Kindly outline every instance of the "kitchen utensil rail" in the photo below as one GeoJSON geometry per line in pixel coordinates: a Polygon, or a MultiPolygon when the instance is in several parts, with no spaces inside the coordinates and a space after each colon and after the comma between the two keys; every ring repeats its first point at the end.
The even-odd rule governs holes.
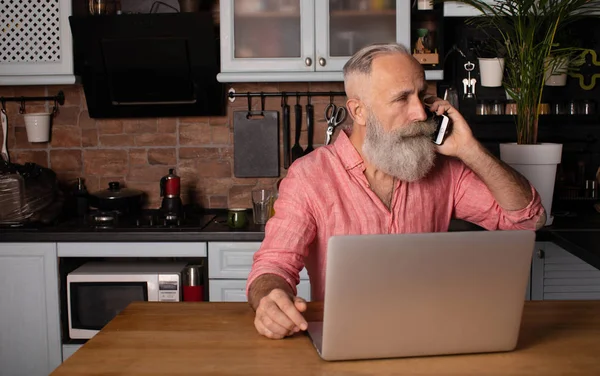
{"type": "Polygon", "coordinates": [[[38,101],[54,101],[53,113],[58,112],[58,105],[64,105],[65,99],[64,91],[60,90],[55,96],[35,96],[28,97],[24,96],[6,97],[0,97],[0,102],[4,108],[5,102],[20,102],[21,104],[19,110],[21,114],[25,113],[25,102],[38,101]]]}
{"type": "Polygon", "coordinates": [[[235,97],[270,97],[275,96],[298,97],[307,97],[326,96],[330,97],[339,96],[346,96],[346,92],[342,91],[313,92],[284,91],[280,92],[246,92],[236,93],[233,88],[228,91],[228,97],[231,102],[235,101],[235,97]]]}

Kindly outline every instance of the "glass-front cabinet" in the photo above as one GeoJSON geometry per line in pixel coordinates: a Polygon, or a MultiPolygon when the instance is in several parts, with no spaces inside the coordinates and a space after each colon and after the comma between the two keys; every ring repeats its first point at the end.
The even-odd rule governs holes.
{"type": "Polygon", "coordinates": [[[221,72],[217,78],[222,82],[297,81],[342,81],[342,67],[352,54],[364,46],[376,42],[398,42],[411,47],[411,0],[220,0],[221,72]]]}

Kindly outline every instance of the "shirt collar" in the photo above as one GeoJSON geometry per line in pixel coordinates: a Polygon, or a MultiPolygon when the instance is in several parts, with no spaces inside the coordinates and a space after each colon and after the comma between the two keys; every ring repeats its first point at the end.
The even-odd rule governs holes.
{"type": "Polygon", "coordinates": [[[334,144],[335,149],[343,164],[346,170],[350,170],[360,166],[364,172],[365,168],[363,159],[350,140],[345,130],[339,133],[334,144]]]}

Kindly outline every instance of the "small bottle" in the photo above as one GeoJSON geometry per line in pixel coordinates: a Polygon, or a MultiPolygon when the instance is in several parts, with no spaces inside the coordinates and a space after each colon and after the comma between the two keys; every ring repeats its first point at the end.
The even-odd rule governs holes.
{"type": "Polygon", "coordinates": [[[76,199],[76,208],[78,217],[84,217],[88,212],[88,192],[83,182],[83,178],[77,178],[77,187],[75,191],[74,195],[76,199]]]}

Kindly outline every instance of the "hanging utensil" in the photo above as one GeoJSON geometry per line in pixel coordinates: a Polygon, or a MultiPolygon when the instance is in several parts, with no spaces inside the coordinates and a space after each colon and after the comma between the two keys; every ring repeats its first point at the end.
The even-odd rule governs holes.
{"type": "Polygon", "coordinates": [[[326,130],[325,141],[325,145],[329,145],[331,141],[336,127],[344,121],[346,117],[346,111],[345,107],[337,107],[333,102],[333,97],[331,97],[330,102],[327,106],[325,110],[325,118],[327,122],[328,126],[326,130]]]}
{"type": "Polygon", "coordinates": [[[5,162],[10,162],[10,160],[7,148],[8,132],[8,122],[7,115],[5,107],[5,103],[6,102],[2,101],[0,112],[0,118],[3,137],[3,141],[2,143],[0,156],[5,162]]]}
{"type": "Polygon", "coordinates": [[[248,111],[233,111],[234,137],[234,177],[278,177],[280,172],[279,145],[279,111],[265,111],[265,96],[261,94],[261,111],[252,111],[250,96],[248,96],[248,111]]]}
{"type": "Polygon", "coordinates": [[[307,120],[307,124],[308,140],[307,147],[304,152],[304,156],[308,154],[314,150],[313,145],[314,123],[314,108],[310,101],[310,95],[307,95],[308,101],[306,106],[307,120]]]}
{"type": "Polygon", "coordinates": [[[301,147],[299,143],[301,135],[302,117],[302,107],[299,103],[299,96],[296,96],[296,103],[294,107],[295,113],[295,143],[291,150],[291,154],[292,162],[304,155],[304,151],[302,147],[301,147]]]}
{"type": "Polygon", "coordinates": [[[287,102],[287,97],[285,93],[282,93],[282,102],[283,124],[283,154],[284,152],[283,161],[283,165],[284,169],[288,169],[290,164],[290,107],[287,102]]]}

